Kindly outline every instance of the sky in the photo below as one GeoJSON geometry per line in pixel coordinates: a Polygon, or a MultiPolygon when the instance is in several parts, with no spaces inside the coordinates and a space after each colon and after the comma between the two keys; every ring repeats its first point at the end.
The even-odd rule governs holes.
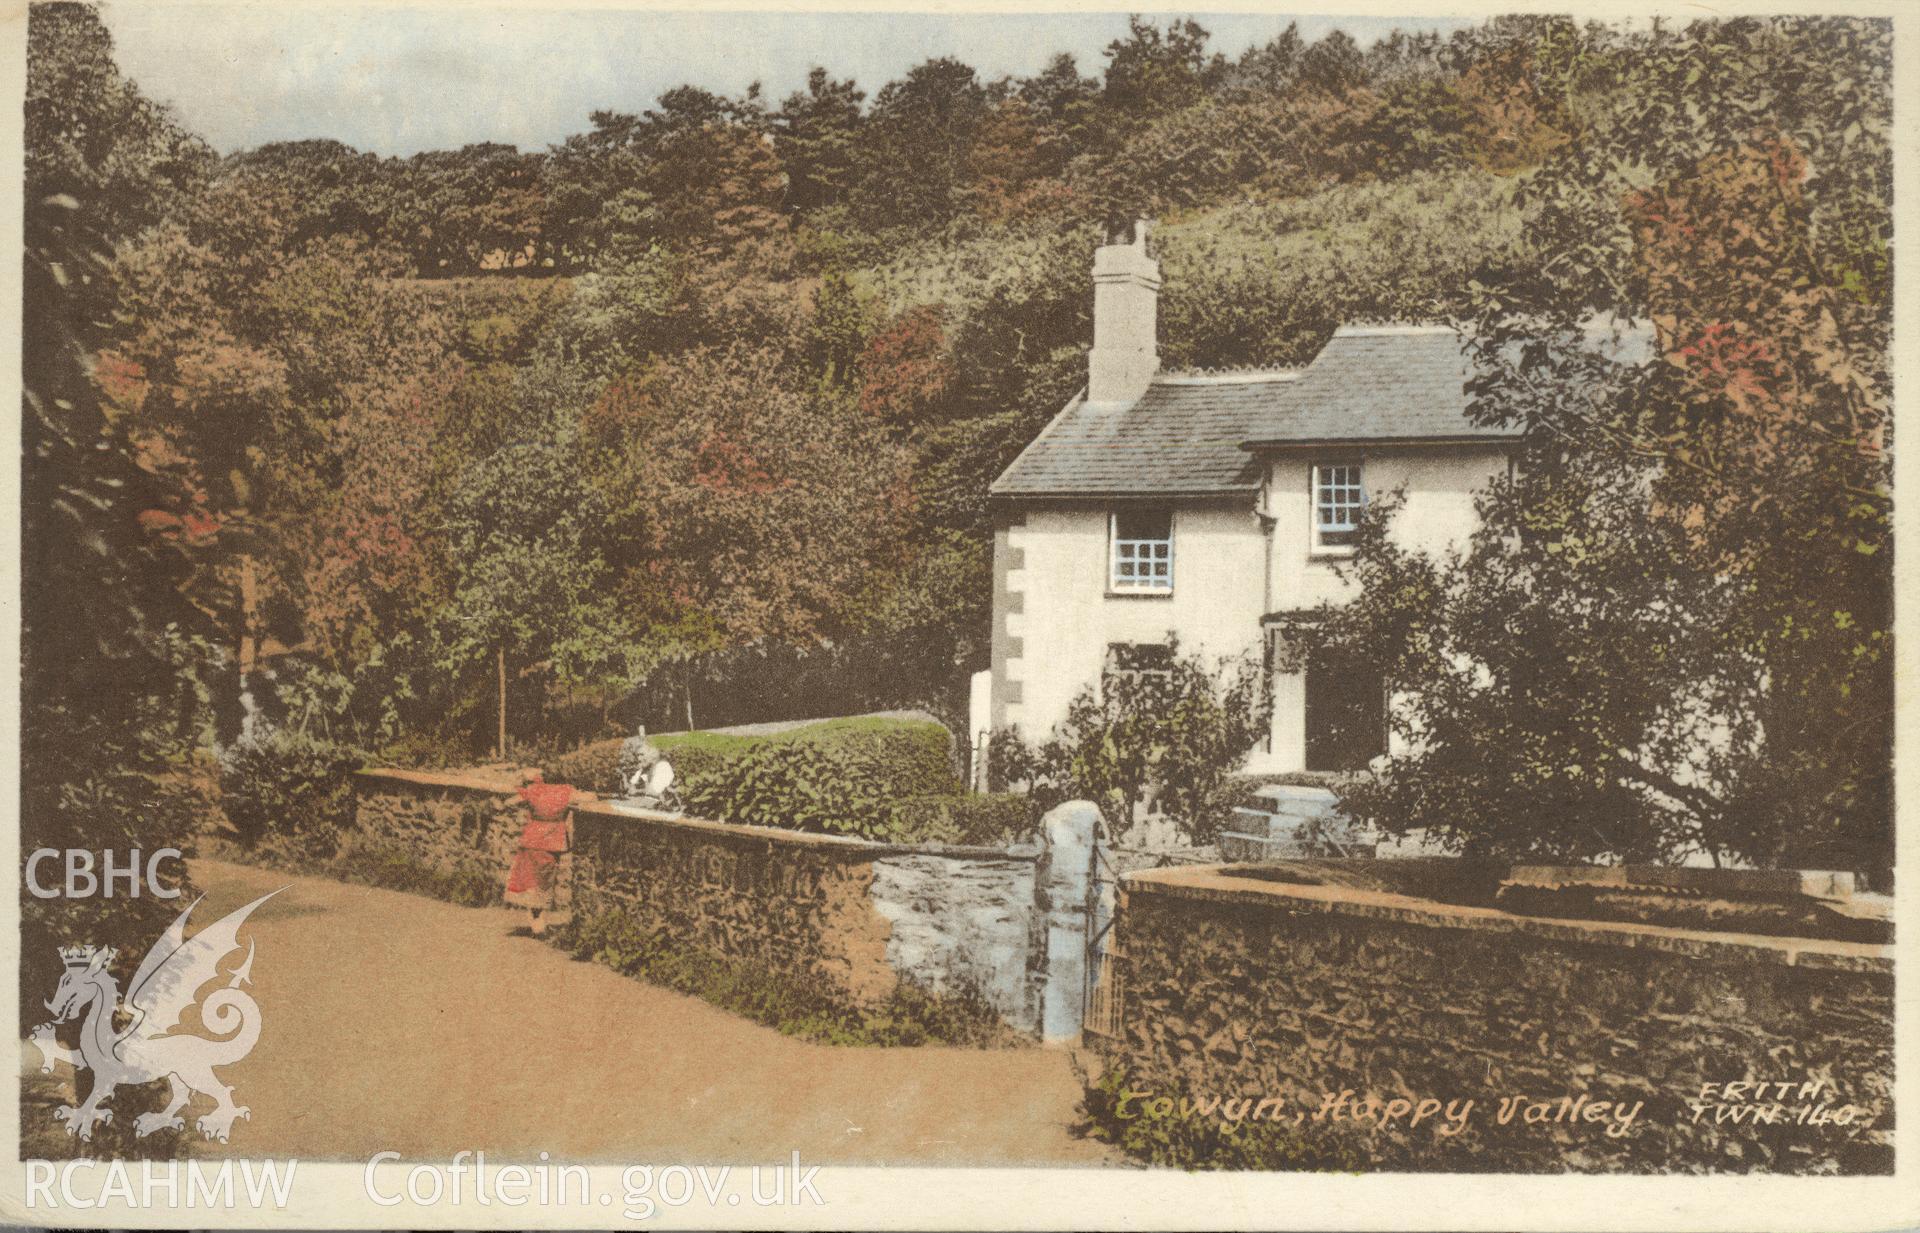
{"type": "MultiPolygon", "coordinates": [[[[1097,74],[1106,45],[1127,32],[1125,13],[708,13],[554,9],[325,7],[279,3],[182,4],[105,0],[101,9],[123,70],[223,154],[271,141],[326,137],[385,156],[493,140],[537,150],[588,128],[592,110],[641,111],[665,90],[688,82],[725,95],[741,93],[757,79],[774,102],[799,89],[816,63],[857,81],[869,94],[925,59],[951,54],[976,68],[984,79],[1035,73],[1058,51],[1074,53],[1084,74],[1097,74]]],[[[1294,20],[1310,42],[1337,26],[1366,46],[1393,28],[1450,30],[1470,23],[1447,18],[1195,13],[1213,35],[1212,48],[1231,55],[1272,38],[1294,20]]]]}

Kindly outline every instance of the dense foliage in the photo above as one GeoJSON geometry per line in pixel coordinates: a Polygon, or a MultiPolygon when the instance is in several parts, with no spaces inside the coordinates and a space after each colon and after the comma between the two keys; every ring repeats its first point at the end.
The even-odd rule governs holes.
{"type": "Polygon", "coordinates": [[[1250,655],[1215,665],[1197,654],[1182,654],[1176,637],[1169,633],[1167,662],[1148,671],[1109,671],[1097,687],[1089,684],[1070,704],[1067,716],[1046,739],[1032,745],[1013,733],[998,734],[990,750],[998,776],[1023,784],[1043,808],[1072,798],[1095,802],[1114,836],[1123,835],[1143,811],[1162,813],[1196,843],[1211,842],[1242,793],[1233,776],[1270,727],[1271,703],[1262,665],[1250,655]]]}
{"type": "MultiPolygon", "coordinates": [[[[1405,821],[1564,810],[1554,850],[1653,851],[1676,812],[1709,848],[1775,859],[1854,861],[1886,810],[1891,608],[1886,479],[1889,222],[1887,27],[1845,19],[1747,19],[1624,29],[1551,18],[1501,19],[1447,36],[1280,38],[1228,59],[1193,21],[1136,21],[1096,67],[1059,56],[1035,76],[989,80],[950,57],[865,85],[820,69],[786,100],[676,88],[640,114],[595,112],[582,131],[545,152],[486,144],[388,159],[317,139],[216,156],[117,73],[106,29],[87,5],[42,4],[28,15],[24,815],[59,847],[163,817],[154,773],[190,748],[232,745],[249,717],[416,761],[550,750],[618,732],[914,705],[957,719],[968,673],[985,665],[992,520],[986,486],[1083,381],[1090,251],[1115,217],[1158,217],[1166,362],[1177,367],[1299,363],[1342,321],[1454,314],[1477,319],[1491,364],[1480,413],[1529,425],[1530,462],[1463,570],[1377,552],[1356,567],[1414,601],[1367,606],[1332,632],[1416,631],[1393,674],[1425,699],[1436,753],[1377,802],[1405,821]],[[1687,745],[1654,685],[1697,670],[1697,703],[1726,707],[1735,731],[1683,790],[1620,779],[1687,745]],[[1608,375],[1554,340],[1599,310],[1653,320],[1662,363],[1608,375]],[[1448,671],[1518,655],[1493,694],[1448,671]],[[1490,644],[1509,612],[1545,631],[1508,653],[1490,644]],[[1565,656],[1625,639],[1637,650],[1599,663],[1565,656]]],[[[1138,768],[1115,767],[1094,788],[1128,797],[1138,768]]]]}
{"type": "MultiPolygon", "coordinates": [[[[21,477],[22,625],[20,833],[23,854],[42,848],[154,852],[167,846],[191,850],[194,821],[173,769],[197,736],[191,721],[200,685],[192,668],[206,650],[207,616],[182,593],[193,569],[179,537],[151,532],[141,515],[164,496],[164,482],[139,463],[130,427],[110,413],[90,375],[93,359],[114,329],[113,251],[204,181],[212,154],[142,97],[112,64],[110,42],[89,13],[56,7],[33,11],[26,104],[25,221],[21,477]]],[[[45,1020],[42,1002],[61,974],[56,949],[82,940],[120,948],[130,969],[178,908],[151,895],[133,899],[39,899],[22,890],[22,1026],[45,1020]]],[[[142,1153],[171,1151],[171,1136],[139,1145],[142,1153]]],[[[181,865],[166,861],[158,867],[177,884],[181,865]]]]}
{"type": "Polygon", "coordinates": [[[1521,466],[1480,501],[1483,527],[1464,552],[1440,561],[1396,546],[1383,508],[1351,566],[1365,597],[1293,640],[1301,659],[1331,647],[1375,661],[1407,701],[1395,722],[1415,752],[1346,792],[1349,808],[1396,831],[1419,827],[1466,849],[1523,856],[1668,860],[1693,852],[1772,865],[1879,871],[1891,869],[1892,612],[1891,535],[1890,32],[1872,23],[1829,21],[1803,27],[1744,21],[1649,35],[1619,89],[1596,32],[1564,30],[1547,46],[1574,90],[1554,122],[1567,138],[1524,182],[1534,242],[1561,255],[1551,266],[1487,277],[1477,288],[1478,417],[1527,429],[1521,466]],[[1650,323],[1651,355],[1642,360],[1594,343],[1594,316],[1650,323]]]}
{"type": "Polygon", "coordinates": [[[363,767],[365,758],[354,751],[291,729],[276,729],[264,736],[247,734],[224,749],[220,762],[221,799],[225,815],[244,841],[251,844],[273,835],[296,856],[332,855],[355,820],[351,773],[363,767]]]}

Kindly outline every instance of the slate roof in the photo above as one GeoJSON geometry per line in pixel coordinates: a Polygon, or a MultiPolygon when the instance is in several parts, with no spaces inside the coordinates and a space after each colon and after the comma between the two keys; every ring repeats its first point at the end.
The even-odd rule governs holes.
{"type": "Polygon", "coordinates": [[[1254,375],[1214,378],[1156,377],[1142,397],[1128,407],[1088,406],[1083,394],[1071,401],[991,486],[991,495],[1003,497],[1127,495],[1228,495],[1258,491],[1261,467],[1241,446],[1275,403],[1277,390],[1295,381],[1295,372],[1274,372],[1254,375]]]}
{"type": "Polygon", "coordinates": [[[1501,440],[1519,435],[1517,430],[1474,425],[1466,416],[1469,363],[1456,330],[1444,325],[1341,328],[1303,372],[1299,381],[1280,391],[1248,435],[1248,446],[1399,441],[1501,440]]]}
{"type": "Polygon", "coordinates": [[[1002,498],[1125,496],[1229,496],[1259,489],[1261,466],[1249,446],[1510,438],[1515,432],[1477,428],[1465,418],[1467,365],[1456,333],[1446,326],[1343,327],[1304,370],[1206,376],[1157,375],[1141,398],[1128,407],[1088,407],[1082,395],[1069,403],[992,485],[991,495],[1002,498]]]}

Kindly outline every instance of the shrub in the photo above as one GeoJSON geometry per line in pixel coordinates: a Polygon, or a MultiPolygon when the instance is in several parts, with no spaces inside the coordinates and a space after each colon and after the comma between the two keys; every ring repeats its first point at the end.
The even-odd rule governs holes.
{"type": "Polygon", "coordinates": [[[751,740],[735,745],[724,745],[688,740],[676,742],[657,742],[673,767],[677,778],[684,785],[689,779],[716,774],[753,744],[751,740]]]}
{"type": "Polygon", "coordinates": [[[253,844],[270,835],[289,841],[304,856],[331,856],[353,819],[352,773],[365,765],[366,757],[354,749],[289,729],[271,729],[264,735],[241,738],[223,752],[220,762],[220,781],[224,811],[245,842],[253,844]]]}
{"type": "Polygon", "coordinates": [[[1177,639],[1169,634],[1164,665],[1152,671],[1110,673],[1097,691],[1089,685],[1071,702],[1067,717],[1043,743],[1029,747],[1014,734],[993,736],[990,755],[1008,781],[1027,783],[1041,809],[1071,798],[1097,803],[1109,826],[1119,833],[1132,824],[1135,808],[1150,799],[1194,842],[1210,842],[1228,818],[1239,791],[1233,780],[1248,753],[1267,730],[1271,709],[1266,673],[1250,654],[1211,666],[1196,655],[1181,655],[1177,639]]]}
{"type": "Polygon", "coordinates": [[[544,764],[547,779],[553,782],[569,784],[577,789],[605,796],[617,796],[625,789],[620,773],[623,738],[592,743],[570,752],[553,757],[544,764]]]}
{"type": "Polygon", "coordinates": [[[923,795],[902,800],[896,808],[894,832],[898,842],[1002,846],[1030,839],[1036,822],[1031,799],[1021,794],[997,793],[993,794],[923,795]]]}
{"type": "Polygon", "coordinates": [[[559,932],[560,942],[576,957],[604,963],[622,973],[696,997],[791,1036],[827,1044],[881,1046],[939,1044],[1002,1048],[1024,1042],[975,991],[945,998],[903,981],[884,1002],[868,1006],[854,1006],[840,993],[811,976],[690,948],[657,935],[623,911],[614,910],[580,917],[559,932]]]}
{"type": "MultiPolygon", "coordinates": [[[[666,734],[650,739],[673,765],[683,801],[691,814],[734,822],[883,838],[890,837],[893,804],[909,797],[954,793],[960,786],[949,763],[950,735],[939,724],[885,719],[828,720],[764,737],[701,732],[666,734]]],[[[620,795],[639,760],[639,742],[631,737],[593,743],[545,762],[550,779],[604,795],[620,795]]]]}
{"type": "Polygon", "coordinates": [[[922,722],[834,720],[763,738],[689,736],[659,741],[680,777],[681,795],[690,813],[733,822],[889,840],[898,839],[897,805],[909,797],[952,794],[961,788],[949,762],[950,735],[938,724],[922,722]]]}
{"type": "Polygon", "coordinates": [[[839,742],[823,743],[790,741],[762,743],[724,764],[718,771],[689,778],[682,787],[682,797],[691,812],[737,823],[852,835],[875,840],[894,839],[896,806],[914,780],[911,770],[889,760],[878,745],[839,742]]]}

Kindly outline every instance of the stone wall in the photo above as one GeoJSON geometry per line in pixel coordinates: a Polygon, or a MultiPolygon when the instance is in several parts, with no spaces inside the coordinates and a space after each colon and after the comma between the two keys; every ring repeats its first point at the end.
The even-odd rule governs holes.
{"type": "Polygon", "coordinates": [[[406,852],[416,862],[444,875],[474,874],[504,879],[515,851],[521,824],[517,778],[387,770],[362,772],[355,776],[356,826],[340,845],[347,860],[358,848],[387,847],[406,852]]]}
{"type": "Polygon", "coordinates": [[[1177,1116],[1181,1098],[1273,1099],[1262,1116],[1294,1126],[1300,1135],[1342,1135],[1374,1167],[1412,1170],[1873,1173],[1892,1169],[1892,948],[1868,944],[1723,934],[1614,922],[1549,920],[1352,888],[1264,881],[1227,867],[1137,873],[1123,880],[1114,973],[1124,991],[1122,1034],[1103,1049],[1138,1097],[1129,1110],[1177,1116]],[[1726,1095],[1729,1081],[1789,1085],[1726,1095]]]}
{"type": "MultiPolygon", "coordinates": [[[[585,912],[617,907],[677,946],[786,971],[804,971],[859,1005],[884,1000],[903,979],[941,995],[979,995],[1018,1030],[1041,1035],[1049,981],[1078,985],[1081,955],[1049,952],[1043,873],[1057,863],[1056,878],[1085,896],[1087,851],[1081,846],[1062,862],[1049,861],[1053,842],[1012,849],[877,844],[844,837],[690,819],[592,799],[576,809],[571,904],[585,912]]],[[[343,847],[403,848],[419,863],[446,875],[476,874],[504,881],[522,821],[508,781],[483,777],[384,770],[362,772],[356,779],[356,827],[343,847]]],[[[1091,815],[1075,814],[1070,822],[1045,828],[1047,837],[1092,827],[1091,815]]],[[[1056,1016],[1051,1037],[1077,1033],[1078,1018],[1063,1026],[1056,1016]]]]}
{"type": "Polygon", "coordinates": [[[890,925],[886,940],[887,966],[938,994],[979,994],[1011,1022],[1030,1026],[1038,1023],[1037,987],[1044,979],[1043,955],[1035,945],[1034,871],[1038,849],[963,858],[926,852],[905,852],[873,860],[872,906],[890,925]]]}

